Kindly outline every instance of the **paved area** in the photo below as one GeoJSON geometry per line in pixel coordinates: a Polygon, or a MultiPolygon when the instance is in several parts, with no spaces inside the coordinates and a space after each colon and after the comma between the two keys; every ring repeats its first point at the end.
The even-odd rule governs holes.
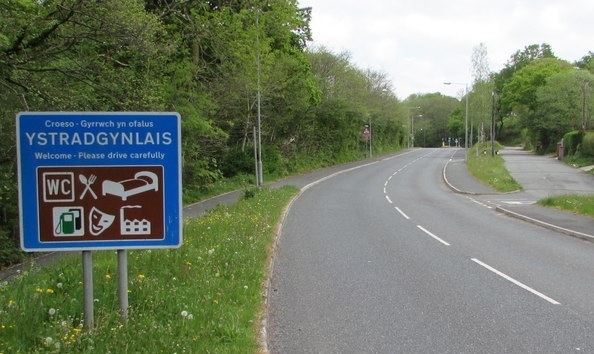
{"type": "Polygon", "coordinates": [[[594,241],[594,218],[588,217],[537,205],[536,201],[545,197],[572,194],[594,194],[594,175],[587,173],[580,169],[573,168],[552,157],[538,155],[516,148],[507,148],[500,151],[500,156],[504,158],[506,167],[514,179],[523,186],[523,190],[511,193],[499,193],[492,188],[483,184],[470,175],[464,163],[464,153],[462,149],[454,155],[454,159],[444,168],[444,178],[450,187],[458,192],[474,195],[484,201],[494,204],[498,211],[529,222],[573,236],[588,240],[594,241]]]}

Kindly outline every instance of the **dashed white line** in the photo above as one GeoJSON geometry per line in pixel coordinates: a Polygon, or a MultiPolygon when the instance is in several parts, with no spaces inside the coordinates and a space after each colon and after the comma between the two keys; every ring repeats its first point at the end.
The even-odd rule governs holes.
{"type": "Polygon", "coordinates": [[[507,275],[488,265],[475,258],[470,259],[476,263],[490,271],[509,281],[525,290],[526,290],[539,297],[547,301],[552,304],[556,305],[560,305],[560,303],[553,299],[522,283],[507,275]]]}
{"type": "Polygon", "coordinates": [[[394,207],[405,219],[409,220],[410,218],[409,216],[404,213],[401,209],[396,206],[394,207]]]}
{"type": "Polygon", "coordinates": [[[386,200],[391,204],[393,204],[393,203],[389,197],[388,195],[385,195],[386,200]]]}
{"type": "Polygon", "coordinates": [[[417,225],[417,227],[428,235],[432,237],[433,238],[446,246],[450,246],[450,244],[432,233],[427,230],[421,226],[419,225],[417,225]]]}

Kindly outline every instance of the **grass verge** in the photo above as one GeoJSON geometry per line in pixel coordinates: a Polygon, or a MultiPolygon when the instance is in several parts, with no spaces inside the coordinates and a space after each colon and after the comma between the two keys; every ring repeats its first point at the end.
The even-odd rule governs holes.
{"type": "Polygon", "coordinates": [[[522,186],[511,176],[505,166],[504,159],[497,155],[491,157],[490,147],[484,146],[482,148],[476,144],[473,148],[469,149],[468,154],[467,166],[472,175],[484,183],[491,186],[501,192],[509,192],[521,190],[522,186]],[[483,152],[487,150],[487,154],[483,152]],[[477,155],[477,148],[479,152],[477,155]]]}
{"type": "Polygon", "coordinates": [[[562,210],[584,215],[587,216],[594,217],[594,196],[572,195],[562,195],[564,196],[549,197],[538,201],[539,205],[556,208],[562,210]]]}
{"type": "MultiPolygon", "coordinates": [[[[550,197],[539,200],[537,204],[544,206],[555,208],[562,210],[587,216],[594,217],[594,196],[580,195],[561,195],[563,196],[550,197]]],[[[577,168],[587,166],[594,164],[594,159],[587,157],[569,156],[564,158],[564,162],[570,166],[577,168]]],[[[592,170],[586,173],[593,174],[592,170]]]]}
{"type": "Polygon", "coordinates": [[[117,292],[117,266],[115,252],[99,251],[93,253],[94,293],[94,328],[90,331],[84,330],[82,268],[80,258],[66,258],[56,267],[40,269],[34,266],[11,281],[0,284],[0,353],[141,353],[255,353],[259,350],[258,333],[263,301],[262,293],[273,243],[283,211],[289,201],[298,191],[293,186],[279,189],[260,189],[250,192],[234,206],[215,208],[206,216],[187,221],[184,226],[184,244],[178,249],[128,251],[129,301],[130,305],[128,323],[120,322],[117,292]]]}

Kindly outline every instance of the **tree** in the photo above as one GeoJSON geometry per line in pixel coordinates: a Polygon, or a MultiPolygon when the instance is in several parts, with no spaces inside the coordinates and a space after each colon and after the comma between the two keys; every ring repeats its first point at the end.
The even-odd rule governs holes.
{"type": "Polygon", "coordinates": [[[528,130],[533,145],[539,147],[547,148],[555,142],[550,140],[550,135],[544,133],[538,128],[542,126],[539,121],[542,118],[536,112],[538,106],[537,97],[537,90],[545,85],[548,78],[555,74],[569,70],[573,70],[571,64],[565,61],[553,58],[536,59],[520,70],[509,80],[504,85],[501,98],[502,106],[508,107],[512,107],[513,112],[519,117],[519,121],[522,127],[528,130]]]}
{"type": "Polygon", "coordinates": [[[449,137],[453,141],[464,136],[464,125],[462,128],[462,135],[460,136],[453,123],[450,124],[450,114],[457,109],[461,102],[456,99],[436,93],[431,94],[413,95],[404,102],[411,107],[421,107],[414,112],[423,116],[414,118],[414,126],[415,146],[428,146],[438,147],[445,143],[447,144],[449,137]],[[422,140],[419,140],[419,136],[422,136],[422,140]]]}
{"type": "Polygon", "coordinates": [[[567,70],[548,77],[546,84],[537,90],[537,105],[536,116],[540,117],[535,121],[532,129],[538,131],[540,136],[545,136],[547,141],[556,142],[566,133],[573,130],[585,130],[591,128],[591,123],[589,107],[593,107],[594,100],[589,88],[594,86],[594,75],[585,70],[567,70]]]}
{"type": "Polygon", "coordinates": [[[581,69],[585,69],[589,71],[590,73],[594,74],[594,52],[590,51],[589,51],[587,55],[583,56],[581,60],[577,61],[575,64],[575,66],[581,69]]]}
{"type": "Polygon", "coordinates": [[[72,111],[157,110],[165,108],[162,94],[163,62],[175,46],[175,42],[164,40],[165,33],[158,19],[145,11],[142,2],[135,0],[109,0],[100,2],[77,0],[50,0],[44,1],[19,0],[0,3],[0,124],[3,128],[0,132],[0,187],[0,247],[4,250],[0,260],[0,265],[13,259],[6,252],[14,255],[18,244],[16,180],[16,148],[14,122],[16,113],[20,111],[72,111]],[[7,247],[10,242],[14,247],[7,247]]]}
{"type": "MultiPolygon", "coordinates": [[[[505,85],[515,74],[534,60],[546,58],[556,58],[550,45],[546,44],[533,44],[528,46],[527,46],[522,50],[518,50],[513,54],[500,72],[494,75],[494,87],[497,92],[502,93],[505,85]]],[[[502,100],[498,111],[500,116],[503,117],[512,113],[513,107],[508,104],[505,100],[502,100]]]]}

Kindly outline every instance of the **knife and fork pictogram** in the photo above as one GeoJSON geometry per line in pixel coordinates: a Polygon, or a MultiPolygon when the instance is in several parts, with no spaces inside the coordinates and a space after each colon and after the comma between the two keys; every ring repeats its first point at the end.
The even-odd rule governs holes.
{"type": "Polygon", "coordinates": [[[86,186],[81,195],[80,194],[80,199],[82,199],[86,195],[87,191],[91,193],[95,200],[98,198],[94,191],[92,190],[91,185],[96,181],[97,177],[96,175],[91,174],[89,178],[87,180],[87,177],[81,174],[79,176],[79,180],[86,186]]]}

